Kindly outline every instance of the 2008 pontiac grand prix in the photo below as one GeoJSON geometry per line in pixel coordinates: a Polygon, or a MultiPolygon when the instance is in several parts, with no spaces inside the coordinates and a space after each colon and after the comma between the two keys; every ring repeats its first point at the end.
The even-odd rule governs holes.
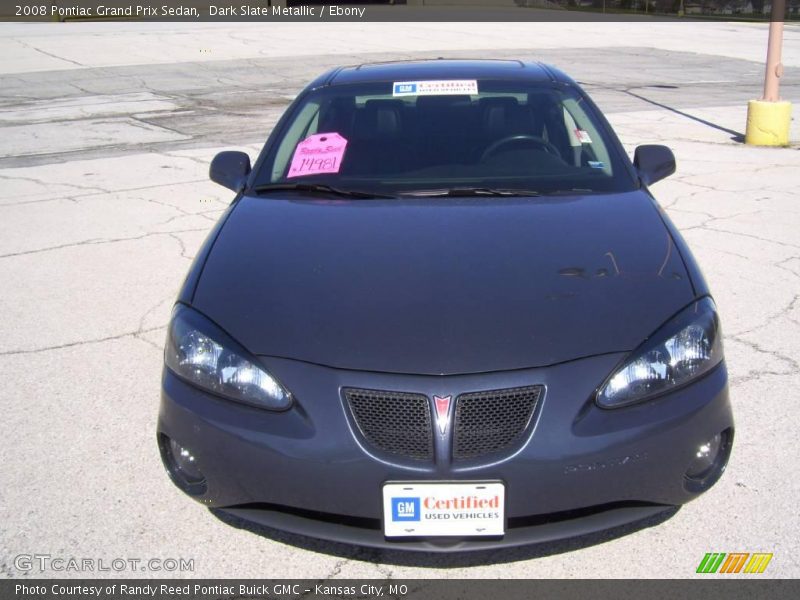
{"type": "Polygon", "coordinates": [[[199,252],[180,293],[169,326],[157,438],[162,458],[174,483],[200,502],[242,519],[309,536],[377,547],[448,551],[518,545],[601,530],[645,518],[695,498],[718,480],[729,458],[734,434],[717,308],[688,248],[647,187],[676,170],[671,150],[654,144],[637,147],[632,163],[601,113],[575,82],[553,67],[524,62],[434,60],[363,65],[329,71],[302,91],[277,124],[252,169],[247,154],[223,151],[211,162],[210,178],[234,191],[235,198],[199,252]]]}

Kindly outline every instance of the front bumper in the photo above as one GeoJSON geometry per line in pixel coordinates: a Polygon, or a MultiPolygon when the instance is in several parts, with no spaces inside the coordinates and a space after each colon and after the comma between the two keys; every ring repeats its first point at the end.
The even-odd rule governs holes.
{"type": "Polygon", "coordinates": [[[198,390],[165,370],[158,432],[192,451],[207,481],[196,500],[239,518],[299,534],[368,546],[429,550],[461,550],[514,545],[571,537],[644,519],[694,498],[705,490],[689,485],[684,475],[699,446],[721,431],[733,430],[724,363],[693,384],[648,402],[614,410],[599,409],[592,401],[594,391],[623,356],[616,354],[583,359],[546,368],[474,375],[442,376],[411,376],[338,370],[287,359],[263,358],[262,362],[298,399],[290,411],[274,413],[231,402],[198,390]],[[455,463],[441,456],[429,464],[413,464],[374,453],[353,433],[340,392],[345,387],[420,392],[430,397],[534,385],[544,385],[547,391],[538,406],[526,442],[514,452],[488,462],[455,463]],[[507,527],[504,538],[389,541],[382,534],[381,486],[385,481],[498,480],[505,482],[507,527]]]}

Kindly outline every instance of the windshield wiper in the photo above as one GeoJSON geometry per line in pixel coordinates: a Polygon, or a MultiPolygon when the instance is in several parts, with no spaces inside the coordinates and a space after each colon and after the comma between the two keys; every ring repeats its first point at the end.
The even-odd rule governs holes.
{"type": "Polygon", "coordinates": [[[420,197],[463,197],[500,196],[504,197],[523,196],[542,196],[541,192],[535,190],[517,189],[505,189],[481,187],[456,187],[450,188],[423,190],[415,190],[402,193],[406,195],[420,197]]]}
{"type": "Polygon", "coordinates": [[[343,197],[363,199],[386,199],[395,198],[395,196],[365,191],[340,189],[326,184],[304,183],[276,183],[274,184],[264,184],[256,186],[251,190],[258,194],[267,193],[275,191],[295,191],[317,193],[321,193],[343,197]]]}

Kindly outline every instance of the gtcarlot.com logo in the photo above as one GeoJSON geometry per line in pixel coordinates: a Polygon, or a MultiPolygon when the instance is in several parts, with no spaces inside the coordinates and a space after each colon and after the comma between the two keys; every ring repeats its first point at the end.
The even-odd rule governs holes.
{"type": "Polygon", "coordinates": [[[740,573],[751,574],[759,574],[765,571],[773,556],[773,553],[706,553],[696,570],[697,573],[708,574],[718,573],[723,574],[736,574],[740,573]]]}
{"type": "Polygon", "coordinates": [[[126,571],[145,572],[194,572],[194,559],[174,558],[97,558],[65,556],[55,556],[48,554],[21,554],[14,557],[14,567],[21,572],[37,572],[42,573],[50,571],[57,572],[122,572],[126,571]]]}

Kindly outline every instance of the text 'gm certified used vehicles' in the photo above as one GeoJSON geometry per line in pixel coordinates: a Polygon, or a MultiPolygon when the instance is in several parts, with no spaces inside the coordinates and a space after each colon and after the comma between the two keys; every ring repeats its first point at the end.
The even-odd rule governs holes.
{"type": "Polygon", "coordinates": [[[717,310],[691,252],[646,187],[676,170],[673,154],[664,146],[639,146],[632,164],[605,119],[576,83],[554,68],[516,61],[431,61],[372,64],[334,70],[318,78],[299,95],[276,126],[252,169],[246,154],[226,151],[213,158],[210,177],[237,194],[199,253],[181,291],[169,326],[158,432],[160,451],[173,482],[198,501],[241,519],[315,537],[370,546],[424,550],[465,550],[522,544],[597,531],[650,516],[693,499],[716,482],[727,464],[734,434],[717,310]]]}

